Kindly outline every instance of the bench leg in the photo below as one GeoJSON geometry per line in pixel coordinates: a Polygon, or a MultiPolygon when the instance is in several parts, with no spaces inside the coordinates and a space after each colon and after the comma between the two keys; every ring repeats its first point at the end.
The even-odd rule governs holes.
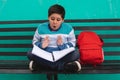
{"type": "Polygon", "coordinates": [[[54,74],[54,80],[58,80],[58,75],[56,74],[54,74]]]}
{"type": "Polygon", "coordinates": [[[56,74],[47,74],[47,80],[58,80],[58,75],[56,74]]]}

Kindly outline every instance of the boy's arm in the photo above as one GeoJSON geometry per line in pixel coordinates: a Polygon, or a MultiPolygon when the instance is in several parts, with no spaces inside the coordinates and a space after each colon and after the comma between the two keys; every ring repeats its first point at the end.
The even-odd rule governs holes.
{"type": "Polygon", "coordinates": [[[69,35],[68,40],[67,38],[68,42],[66,43],[61,44],[63,45],[58,45],[58,46],[60,50],[71,47],[75,47],[76,45],[76,40],[74,32],[74,30],[72,30],[69,35]]]}
{"type": "Polygon", "coordinates": [[[41,39],[38,32],[38,30],[37,28],[33,37],[32,44],[37,46],[41,48],[42,46],[41,39]]]}

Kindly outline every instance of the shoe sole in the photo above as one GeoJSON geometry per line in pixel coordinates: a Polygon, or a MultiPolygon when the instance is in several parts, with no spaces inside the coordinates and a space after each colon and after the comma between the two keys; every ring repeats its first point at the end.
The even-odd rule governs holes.
{"type": "Polygon", "coordinates": [[[81,69],[81,66],[79,62],[77,61],[74,62],[77,64],[78,68],[77,72],[78,71],[82,70],[81,69]]]}
{"type": "Polygon", "coordinates": [[[32,64],[33,66],[33,61],[30,61],[29,65],[29,69],[32,71],[33,71],[32,64]]]}

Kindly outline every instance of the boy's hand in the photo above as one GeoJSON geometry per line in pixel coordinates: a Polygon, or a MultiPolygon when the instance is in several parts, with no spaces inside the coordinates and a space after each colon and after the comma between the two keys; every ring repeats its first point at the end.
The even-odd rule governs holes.
{"type": "Polygon", "coordinates": [[[49,44],[49,38],[50,37],[46,36],[42,43],[42,48],[46,48],[49,44]]]}
{"type": "Polygon", "coordinates": [[[62,45],[63,43],[62,37],[60,36],[58,36],[57,39],[57,43],[58,45],[62,45]]]}

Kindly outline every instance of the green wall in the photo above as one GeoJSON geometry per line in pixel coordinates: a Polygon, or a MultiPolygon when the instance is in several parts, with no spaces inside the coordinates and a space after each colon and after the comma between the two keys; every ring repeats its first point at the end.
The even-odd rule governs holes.
{"type": "Polygon", "coordinates": [[[0,21],[4,21],[9,20],[7,21],[14,20],[38,20],[47,19],[47,11],[49,7],[53,4],[58,3],[64,6],[66,10],[66,19],[90,19],[103,18],[101,19],[108,18],[120,18],[120,5],[119,7],[120,0],[0,0],[0,21]]]}
{"type": "MultiPolygon", "coordinates": [[[[56,3],[60,4],[64,6],[66,10],[66,19],[98,19],[115,18],[120,18],[120,5],[119,7],[120,0],[0,0],[0,21],[4,21],[25,20],[40,20],[47,19],[47,13],[48,9],[51,5],[56,3]]],[[[63,79],[70,80],[107,80],[105,79],[112,80],[119,80],[120,78],[120,74],[77,74],[73,75],[59,74],[58,78],[60,79],[58,80],[65,80],[63,79]]],[[[1,72],[0,76],[0,80],[6,80],[10,79],[15,80],[47,80],[46,77],[46,75],[42,74],[2,74],[1,72]]],[[[110,22],[112,23],[90,23],[92,24],[86,23],[78,23],[74,24],[70,23],[73,25],[79,25],[79,24],[84,26],[89,25],[99,25],[97,26],[104,25],[120,25],[120,23],[114,23],[110,22]]],[[[0,25],[0,28],[8,28],[8,26],[13,28],[17,26],[18,27],[25,27],[24,24],[19,25],[15,24],[16,25],[12,24],[8,25],[0,25]]],[[[25,57],[19,57],[21,56],[15,57],[17,56],[9,58],[12,60],[17,58],[18,59],[24,60],[28,58],[25,57]]],[[[8,57],[0,56],[0,59],[5,60],[9,59],[8,57]]],[[[112,31],[108,32],[103,31],[103,35],[105,33],[110,33],[112,31]]],[[[116,34],[120,32],[118,31],[116,32],[112,32],[116,34]]],[[[2,36],[4,32],[1,32],[0,35],[2,36]]],[[[25,34],[28,35],[33,35],[33,33],[29,33],[31,34],[25,34]]],[[[27,50],[21,49],[22,50],[26,52],[27,52],[27,50]]],[[[29,26],[33,27],[34,25],[32,24],[29,26]]],[[[14,35],[14,33],[12,33],[8,35],[14,35]]],[[[8,49],[8,51],[12,51],[12,49],[8,49]]],[[[117,60],[120,57],[116,57],[117,60]]],[[[99,35],[99,30],[98,32],[96,31],[99,35]]],[[[118,40],[115,41],[119,41],[119,38],[118,40]]],[[[30,42],[31,41],[27,42],[30,43],[30,42]]],[[[106,47],[105,50],[107,50],[106,47]]],[[[108,58],[106,57],[105,57],[106,59],[108,58]]],[[[2,39],[1,42],[2,44],[2,39]]],[[[18,33],[17,35],[19,35],[18,33]]],[[[16,51],[15,49],[14,51],[16,51]]]]}

